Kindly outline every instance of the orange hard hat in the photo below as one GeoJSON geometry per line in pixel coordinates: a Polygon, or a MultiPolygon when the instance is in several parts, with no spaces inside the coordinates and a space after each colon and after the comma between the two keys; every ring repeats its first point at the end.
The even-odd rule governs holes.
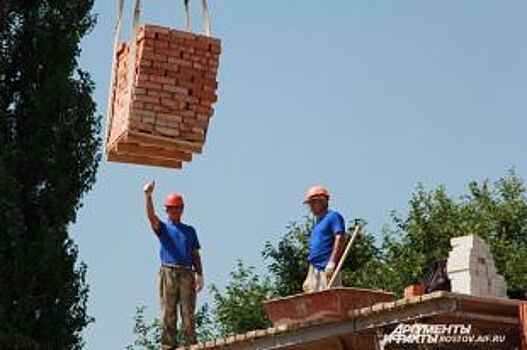
{"type": "Polygon", "coordinates": [[[183,198],[180,194],[174,193],[170,193],[172,194],[168,194],[165,199],[165,206],[182,206],[184,203],[183,198]]]}
{"type": "Polygon", "coordinates": [[[307,191],[304,198],[304,203],[306,203],[310,201],[313,197],[320,196],[325,196],[328,200],[330,196],[330,195],[328,190],[325,187],[321,186],[311,186],[307,191]]]}

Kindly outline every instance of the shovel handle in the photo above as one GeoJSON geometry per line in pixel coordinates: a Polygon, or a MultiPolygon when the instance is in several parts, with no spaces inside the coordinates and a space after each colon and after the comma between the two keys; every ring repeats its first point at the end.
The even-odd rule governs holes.
{"type": "Polygon", "coordinates": [[[341,257],[337,266],[327,287],[327,290],[331,288],[335,280],[337,275],[340,271],[347,257],[348,256],[352,246],[355,239],[359,233],[362,227],[360,224],[357,224],[352,235],[350,240],[347,245],[345,250],[341,257]]]}

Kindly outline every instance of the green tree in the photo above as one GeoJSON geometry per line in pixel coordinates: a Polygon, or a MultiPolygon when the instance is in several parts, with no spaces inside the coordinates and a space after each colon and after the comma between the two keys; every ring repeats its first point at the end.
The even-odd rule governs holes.
{"type": "Polygon", "coordinates": [[[268,277],[261,277],[255,272],[253,267],[247,267],[241,261],[237,261],[236,269],[230,275],[231,278],[223,293],[215,286],[211,286],[213,298],[212,319],[215,322],[218,335],[225,336],[232,334],[244,333],[250,330],[266,328],[271,325],[263,309],[262,301],[273,297],[273,289],[270,281],[268,277]]]}
{"type": "Polygon", "coordinates": [[[160,322],[158,318],[154,318],[153,321],[148,323],[145,319],[145,314],[146,306],[140,306],[136,308],[136,313],[134,317],[134,326],[133,331],[136,336],[136,338],[133,344],[126,346],[126,350],[155,350],[159,349],[160,344],[161,340],[161,327],[160,322]]]}
{"type": "Polygon", "coordinates": [[[267,269],[272,279],[274,294],[278,296],[285,296],[295,294],[302,291],[302,285],[308,270],[309,265],[306,259],[308,252],[310,228],[313,224],[313,220],[307,218],[302,225],[293,221],[287,228],[287,232],[275,246],[271,242],[267,241],[262,252],[262,256],[267,263],[267,269]]]}
{"type": "Polygon", "coordinates": [[[0,6],[0,283],[0,348],[21,349],[51,348],[56,349],[77,349],[82,347],[81,331],[91,320],[85,311],[88,288],[85,282],[85,266],[77,263],[77,248],[68,235],[68,225],[74,222],[83,196],[93,185],[99,157],[100,139],[100,117],[95,115],[96,106],[92,99],[93,85],[88,74],[78,68],[79,42],[93,26],[95,21],[91,12],[93,0],[63,1],[20,1],[2,0],[0,6]]]}

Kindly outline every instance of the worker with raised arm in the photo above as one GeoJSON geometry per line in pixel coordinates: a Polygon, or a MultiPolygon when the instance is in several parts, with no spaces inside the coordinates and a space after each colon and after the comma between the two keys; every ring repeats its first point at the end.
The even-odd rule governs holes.
{"type": "MultiPolygon", "coordinates": [[[[309,271],[303,285],[304,291],[309,293],[326,290],[332,277],[341,255],[345,244],[345,224],[342,215],[335,211],[329,209],[329,200],[330,196],[328,190],[321,186],[314,186],[308,189],[304,199],[304,203],[309,205],[311,212],[315,219],[314,225],[310,236],[308,262],[309,260],[309,271]]],[[[333,286],[341,285],[341,273],[339,272],[335,279],[333,286]]]]}
{"type": "Polygon", "coordinates": [[[186,346],[197,343],[195,331],[195,316],[196,292],[200,292],[204,286],[203,272],[200,254],[200,244],[195,230],[192,226],[182,223],[181,219],[184,208],[183,197],[179,194],[173,193],[166,196],[164,204],[167,215],[167,220],[160,220],[155,212],[152,195],[156,183],[152,182],[144,185],[144,190],[146,206],[146,212],[152,228],[159,240],[161,265],[159,274],[160,278],[159,288],[161,303],[161,314],[162,328],[161,341],[163,350],[170,350],[178,348],[177,337],[177,316],[178,304],[180,307],[186,346]]]}

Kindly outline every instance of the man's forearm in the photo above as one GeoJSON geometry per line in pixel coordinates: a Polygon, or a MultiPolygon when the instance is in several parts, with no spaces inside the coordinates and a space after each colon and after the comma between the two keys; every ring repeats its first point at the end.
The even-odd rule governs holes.
{"type": "Polygon", "coordinates": [[[147,217],[152,221],[152,218],[155,217],[155,211],[153,202],[152,197],[150,194],[145,194],[145,198],[146,208],[147,217]]]}
{"type": "Polygon", "coordinates": [[[150,222],[151,226],[154,231],[157,231],[159,228],[159,220],[156,215],[155,212],[154,206],[151,194],[146,193],[148,194],[145,194],[145,200],[146,210],[147,216],[150,222]]]}
{"type": "Polygon", "coordinates": [[[344,243],[344,235],[340,234],[335,236],[335,240],[333,246],[332,252],[329,261],[334,263],[336,265],[338,262],[338,260],[342,254],[344,243]]]}
{"type": "Polygon", "coordinates": [[[203,273],[201,259],[200,255],[198,251],[196,251],[193,255],[193,265],[195,270],[198,275],[202,275],[203,273]]]}

